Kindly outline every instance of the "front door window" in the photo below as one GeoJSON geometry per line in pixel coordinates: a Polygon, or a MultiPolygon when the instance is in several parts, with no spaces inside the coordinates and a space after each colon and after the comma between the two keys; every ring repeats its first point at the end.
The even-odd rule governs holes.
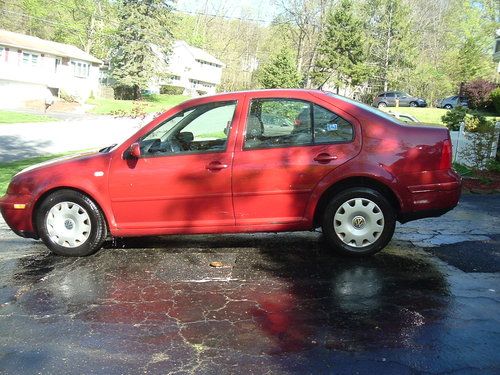
{"type": "Polygon", "coordinates": [[[160,125],[140,140],[141,155],[144,157],[152,157],[176,154],[193,153],[222,152],[226,150],[228,136],[236,106],[235,100],[228,102],[218,102],[201,105],[197,107],[188,109],[177,114],[160,125]]]}

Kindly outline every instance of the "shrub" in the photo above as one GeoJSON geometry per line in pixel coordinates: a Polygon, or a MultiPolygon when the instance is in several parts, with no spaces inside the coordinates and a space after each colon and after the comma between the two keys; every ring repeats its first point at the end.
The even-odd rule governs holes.
{"type": "Polygon", "coordinates": [[[134,99],[134,89],[132,86],[120,85],[114,87],[114,97],[115,99],[124,100],[130,100],[134,99]]]}
{"type": "Polygon", "coordinates": [[[486,164],[486,169],[487,167],[488,171],[493,172],[500,173],[500,161],[498,161],[494,159],[490,159],[486,164]]]}
{"type": "Polygon", "coordinates": [[[485,117],[475,114],[471,116],[467,116],[465,120],[467,132],[466,135],[470,142],[466,149],[464,151],[464,155],[474,168],[479,169],[484,169],[491,158],[492,149],[495,139],[497,136],[493,121],[488,121],[485,117]]]}
{"type": "Polygon", "coordinates": [[[160,89],[160,94],[177,95],[182,95],[184,90],[184,88],[170,85],[162,85],[160,89]]]}
{"type": "Polygon", "coordinates": [[[66,91],[61,89],[59,93],[59,96],[63,101],[71,103],[78,103],[79,101],[77,96],[71,94],[66,91]]]}
{"type": "Polygon", "coordinates": [[[446,114],[442,116],[442,120],[445,125],[447,126],[450,131],[459,130],[460,128],[460,122],[466,121],[465,120],[465,118],[467,114],[467,109],[459,106],[447,111],[447,113],[446,114]]]}
{"type": "Polygon", "coordinates": [[[493,106],[498,114],[500,114],[500,87],[498,88],[497,88],[490,93],[490,98],[492,102],[493,106]]]}
{"type": "Polygon", "coordinates": [[[496,88],[496,84],[483,79],[479,79],[474,81],[469,82],[464,85],[463,90],[464,95],[468,98],[469,107],[473,109],[486,109],[492,105],[490,95],[492,91],[496,88]]]}

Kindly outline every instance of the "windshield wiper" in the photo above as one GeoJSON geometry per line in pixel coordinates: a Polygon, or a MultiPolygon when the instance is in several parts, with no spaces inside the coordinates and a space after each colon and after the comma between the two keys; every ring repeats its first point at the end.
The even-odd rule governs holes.
{"type": "Polygon", "coordinates": [[[117,146],[116,142],[115,144],[105,147],[99,150],[100,153],[107,153],[112,150],[115,146],[117,146]]]}

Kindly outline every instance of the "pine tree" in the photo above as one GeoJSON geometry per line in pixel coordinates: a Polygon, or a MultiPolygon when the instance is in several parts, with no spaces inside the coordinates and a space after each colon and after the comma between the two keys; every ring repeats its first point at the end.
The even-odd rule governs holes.
{"type": "Polygon", "coordinates": [[[111,62],[111,73],[118,86],[124,86],[130,89],[134,99],[139,99],[141,95],[141,89],[147,86],[154,77],[161,77],[164,73],[166,60],[171,44],[171,38],[169,30],[171,23],[171,7],[163,0],[122,0],[118,7],[119,26],[114,39],[114,50],[111,62]]]}
{"type": "Polygon", "coordinates": [[[258,80],[264,88],[296,88],[300,86],[301,78],[298,72],[295,61],[290,51],[286,48],[282,48],[278,54],[278,55],[262,68],[258,80]]]}
{"type": "Polygon", "coordinates": [[[337,86],[347,86],[356,85],[362,82],[367,76],[367,67],[365,63],[365,43],[363,31],[363,24],[354,16],[353,9],[353,4],[351,0],[342,0],[336,7],[328,12],[326,21],[326,25],[318,51],[319,55],[315,67],[314,74],[314,78],[316,82],[322,85],[331,79],[335,82],[337,86]]]}

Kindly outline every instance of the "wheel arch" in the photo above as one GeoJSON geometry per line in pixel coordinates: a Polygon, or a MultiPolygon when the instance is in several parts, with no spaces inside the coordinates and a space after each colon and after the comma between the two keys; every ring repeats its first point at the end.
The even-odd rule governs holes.
{"type": "Polygon", "coordinates": [[[313,222],[313,227],[316,228],[321,225],[321,219],[328,203],[333,196],[346,189],[356,187],[362,187],[371,188],[377,191],[389,200],[389,202],[394,208],[397,216],[401,210],[401,202],[398,196],[389,186],[378,180],[372,177],[362,176],[352,176],[338,181],[329,186],[321,195],[314,209],[313,222]]]}
{"type": "Polygon", "coordinates": [[[103,216],[108,233],[110,233],[110,229],[109,220],[107,213],[103,208],[99,201],[95,199],[93,195],[86,191],[81,189],[70,186],[60,186],[49,189],[40,195],[36,200],[33,206],[31,218],[34,232],[39,237],[38,228],[36,222],[38,209],[45,199],[52,194],[58,191],[65,190],[71,190],[77,192],[86,196],[91,200],[92,200],[97,207],[101,212],[103,216]]]}

